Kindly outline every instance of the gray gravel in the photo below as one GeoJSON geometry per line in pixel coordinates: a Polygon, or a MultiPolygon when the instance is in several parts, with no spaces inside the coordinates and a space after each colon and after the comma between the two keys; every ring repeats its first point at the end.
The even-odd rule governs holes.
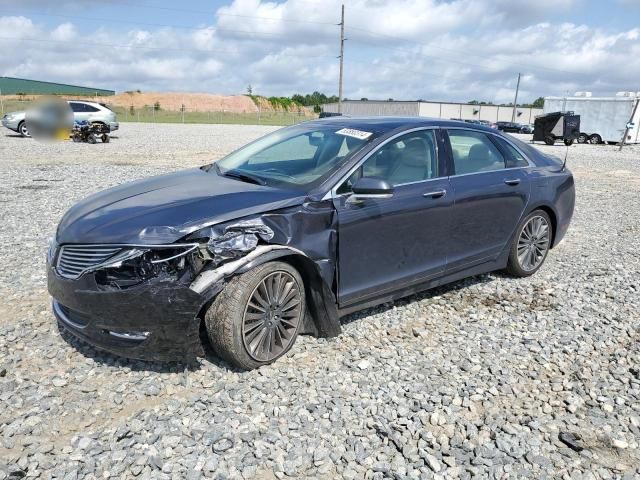
{"type": "MultiPolygon", "coordinates": [[[[25,476],[47,478],[370,478],[638,478],[640,471],[640,147],[631,147],[620,153],[612,146],[575,145],[569,149],[569,164],[577,179],[577,207],[569,234],[534,277],[516,280],[497,273],[484,275],[344,318],[344,334],[329,341],[302,336],[288,356],[270,366],[246,373],[233,370],[212,356],[192,365],[142,363],[120,359],[59,334],[49,309],[43,271],[46,242],[63,212],[83,195],[120,182],[203,163],[273,128],[269,127],[126,124],[109,145],[40,144],[0,132],[0,253],[0,292],[3,296],[0,319],[0,480],[25,476]]],[[[563,156],[566,148],[540,146],[563,156]]]]}

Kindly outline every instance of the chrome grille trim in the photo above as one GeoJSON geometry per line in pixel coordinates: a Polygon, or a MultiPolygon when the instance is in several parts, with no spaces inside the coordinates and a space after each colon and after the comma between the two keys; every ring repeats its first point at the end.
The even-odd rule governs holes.
{"type": "Polygon", "coordinates": [[[56,267],[57,272],[64,277],[72,279],[76,279],[86,271],[101,264],[121,251],[123,247],[117,246],[76,245],[66,245],[61,247],[58,256],[56,267]]]}

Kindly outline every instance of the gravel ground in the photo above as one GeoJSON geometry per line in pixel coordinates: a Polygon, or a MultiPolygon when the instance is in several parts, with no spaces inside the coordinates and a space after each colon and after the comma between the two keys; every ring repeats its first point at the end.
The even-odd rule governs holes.
{"type": "MultiPolygon", "coordinates": [[[[374,478],[639,478],[640,462],[640,147],[627,147],[621,154],[612,146],[575,145],[569,149],[569,164],[577,180],[577,204],[573,223],[563,243],[551,252],[544,267],[530,279],[513,279],[498,273],[480,276],[347,317],[343,322],[344,333],[337,339],[300,338],[290,354],[273,365],[250,372],[234,371],[211,355],[196,365],[156,364],[118,359],[58,333],[48,303],[43,270],[46,244],[64,210],[90,192],[128,180],[203,163],[273,128],[269,127],[126,124],[109,145],[41,144],[0,131],[0,250],[2,254],[0,324],[0,479],[21,477],[64,478],[374,478]]],[[[539,147],[564,156],[565,147],[539,147]]]]}

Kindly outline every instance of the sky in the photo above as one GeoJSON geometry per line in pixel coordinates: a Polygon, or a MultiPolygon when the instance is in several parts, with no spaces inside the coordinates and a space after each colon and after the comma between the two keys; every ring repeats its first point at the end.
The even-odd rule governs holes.
{"type": "Polygon", "coordinates": [[[127,91],[184,91],[243,95],[250,84],[254,94],[282,96],[320,91],[332,96],[338,93],[340,4],[345,4],[344,98],[373,99],[513,102],[517,73],[522,73],[519,102],[529,102],[538,97],[590,91],[595,95],[612,95],[619,91],[640,91],[640,0],[283,0],[191,0],[185,3],[165,0],[20,0],[0,0],[0,75],[127,91]]]}

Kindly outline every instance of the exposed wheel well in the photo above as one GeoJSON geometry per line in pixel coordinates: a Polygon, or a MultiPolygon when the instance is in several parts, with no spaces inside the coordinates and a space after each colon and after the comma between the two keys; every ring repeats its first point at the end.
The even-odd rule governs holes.
{"type": "MultiPolygon", "coordinates": [[[[309,333],[318,337],[330,337],[337,336],[340,332],[340,327],[335,294],[334,285],[327,285],[321,277],[314,262],[303,255],[294,253],[288,253],[281,256],[273,257],[266,255],[263,261],[251,262],[248,269],[241,268],[229,278],[241,274],[264,263],[272,261],[279,261],[287,263],[294,267],[300,274],[305,286],[308,307],[311,317],[309,322],[305,321],[303,333],[309,333]]],[[[204,316],[218,294],[216,294],[205,302],[199,312],[197,317],[200,321],[201,332],[204,325],[204,316]]]]}
{"type": "Polygon", "coordinates": [[[536,207],[529,212],[536,210],[542,210],[549,215],[552,225],[552,230],[551,247],[552,249],[554,244],[557,228],[557,219],[555,214],[553,210],[549,206],[541,205],[536,207]]]}

